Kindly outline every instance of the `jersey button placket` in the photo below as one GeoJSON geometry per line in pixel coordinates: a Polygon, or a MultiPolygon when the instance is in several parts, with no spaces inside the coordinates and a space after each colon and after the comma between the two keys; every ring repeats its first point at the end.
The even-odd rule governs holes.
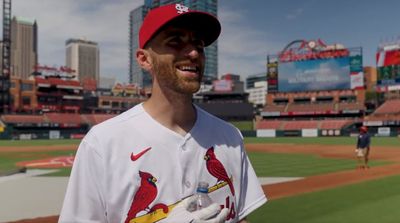
{"type": "Polygon", "coordinates": [[[180,148],[182,151],[186,151],[186,144],[185,143],[187,142],[183,142],[180,146],[180,148]]]}
{"type": "Polygon", "coordinates": [[[189,137],[186,136],[183,140],[183,141],[180,146],[180,148],[184,151],[186,151],[187,150],[186,143],[188,141],[189,137]]]}
{"type": "Polygon", "coordinates": [[[189,181],[185,181],[184,185],[188,188],[192,187],[191,186],[191,183],[189,181]]]}

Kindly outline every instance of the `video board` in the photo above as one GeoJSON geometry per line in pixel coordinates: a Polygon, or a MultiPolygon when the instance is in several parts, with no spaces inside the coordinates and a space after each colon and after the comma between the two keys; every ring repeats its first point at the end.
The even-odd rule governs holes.
{"type": "Polygon", "coordinates": [[[276,55],[267,55],[267,71],[268,93],[281,92],[297,92],[320,91],[337,90],[360,89],[365,88],[363,66],[362,47],[352,48],[346,48],[342,47],[337,49],[326,46],[312,50],[304,49],[303,42],[299,48],[288,48],[276,55]]]}
{"type": "Polygon", "coordinates": [[[278,79],[278,92],[294,92],[313,91],[334,90],[349,89],[351,88],[350,67],[350,57],[343,57],[341,58],[336,58],[322,59],[299,61],[280,63],[278,67],[279,72],[278,79]]]}

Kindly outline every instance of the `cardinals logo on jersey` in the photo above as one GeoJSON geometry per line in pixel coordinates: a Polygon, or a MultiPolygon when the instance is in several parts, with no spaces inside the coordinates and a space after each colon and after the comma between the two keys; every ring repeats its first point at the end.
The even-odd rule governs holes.
{"type": "Polygon", "coordinates": [[[141,183],[139,188],[138,189],[135,194],[129,211],[126,218],[125,223],[129,223],[130,220],[136,217],[137,214],[141,211],[150,211],[149,205],[154,201],[157,195],[157,187],[155,183],[157,180],[152,174],[145,172],[139,171],[139,175],[141,179],[141,183]]]}
{"type": "Polygon", "coordinates": [[[235,193],[233,185],[233,184],[227,173],[227,172],[223,165],[217,158],[214,152],[214,147],[210,147],[207,151],[204,157],[204,160],[206,160],[206,167],[210,174],[216,178],[217,178],[217,182],[220,181],[225,181],[229,186],[231,192],[234,197],[235,193]]]}

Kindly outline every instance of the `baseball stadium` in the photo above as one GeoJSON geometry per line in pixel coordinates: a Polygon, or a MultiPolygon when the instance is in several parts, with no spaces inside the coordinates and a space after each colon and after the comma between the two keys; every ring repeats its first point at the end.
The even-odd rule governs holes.
{"type": "MultiPolygon", "coordinates": [[[[295,40],[275,55],[268,55],[266,77],[268,84],[266,103],[261,112],[249,118],[245,111],[241,117],[231,114],[241,109],[248,110],[245,94],[221,93],[201,93],[209,99],[196,101],[199,105],[239,128],[245,137],[245,147],[269,201],[248,217],[248,222],[299,223],[339,223],[346,222],[381,223],[398,222],[400,218],[397,208],[400,204],[400,194],[396,185],[400,185],[400,68],[400,46],[386,46],[377,50],[377,67],[362,67],[362,47],[346,48],[340,44],[327,45],[321,40],[313,41],[295,40]],[[360,126],[367,126],[372,138],[369,169],[356,169],[355,148],[360,126]]],[[[92,127],[145,100],[148,95],[143,91],[132,86],[115,86],[110,94],[93,96],[93,86],[53,75],[42,75],[46,72],[55,73],[53,68],[37,66],[38,74],[31,80],[11,80],[10,94],[14,96],[10,107],[12,112],[0,116],[1,133],[0,150],[0,196],[2,200],[0,207],[0,222],[36,223],[57,222],[69,175],[80,140],[92,127]]]]}

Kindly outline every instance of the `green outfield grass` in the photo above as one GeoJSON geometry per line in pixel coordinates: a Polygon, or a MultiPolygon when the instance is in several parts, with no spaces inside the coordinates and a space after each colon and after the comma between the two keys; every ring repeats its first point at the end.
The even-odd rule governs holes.
{"type": "MultiPolygon", "coordinates": [[[[248,155],[258,177],[302,177],[346,170],[354,169],[356,162],[355,160],[347,159],[327,158],[323,158],[316,155],[308,154],[289,154],[273,153],[253,152],[249,152],[248,155]]],[[[376,161],[374,160],[369,163],[372,166],[387,164],[390,162],[384,161],[376,161]]]]}
{"type": "MultiPolygon", "coordinates": [[[[313,175],[345,170],[354,168],[354,160],[323,158],[314,155],[298,154],[280,154],[270,153],[250,152],[249,156],[258,176],[292,176],[296,177],[313,175]]],[[[44,152],[6,152],[0,153],[0,173],[16,169],[15,163],[20,161],[29,160],[33,160],[66,155],[70,155],[72,151],[48,151],[44,152]]],[[[245,138],[245,143],[283,143],[306,144],[336,144],[345,145],[354,143],[355,138],[346,137],[324,138],[300,138],[287,137],[283,138],[245,138]]],[[[78,145],[81,140],[32,140],[28,141],[22,140],[0,140],[0,146],[13,146],[17,147],[30,146],[65,145],[78,145]]],[[[388,146],[398,145],[399,138],[373,138],[373,144],[382,145],[390,145],[388,146]]],[[[70,172],[70,168],[65,168],[56,173],[50,174],[52,176],[68,176],[70,172]]],[[[371,163],[372,166],[386,164],[387,162],[373,160],[371,163]]]]}
{"type": "Polygon", "coordinates": [[[279,199],[270,201],[266,204],[251,214],[249,217],[250,222],[259,223],[356,223],[396,223],[400,221],[400,213],[397,208],[400,207],[400,193],[398,185],[400,185],[400,175],[346,186],[344,186],[318,192],[304,194],[297,196],[279,199]]]}
{"type": "Polygon", "coordinates": [[[52,140],[0,140],[0,147],[5,146],[13,146],[17,147],[30,146],[41,146],[60,145],[77,145],[79,144],[81,140],[79,139],[60,139],[54,140],[56,139],[52,140]]]}
{"type": "MultiPolygon", "coordinates": [[[[15,170],[19,168],[16,164],[17,163],[23,161],[46,159],[52,157],[64,156],[75,155],[75,151],[39,151],[37,152],[1,152],[0,155],[0,174],[2,173],[6,173],[10,171],[15,170]]],[[[71,168],[64,168],[68,170],[59,171],[61,172],[52,174],[51,175],[69,176],[69,173],[71,168]]]]}
{"type": "MultiPolygon", "coordinates": [[[[299,154],[285,154],[273,153],[249,152],[248,154],[252,164],[258,177],[301,177],[339,171],[350,169],[354,169],[355,161],[346,159],[321,158],[315,155],[299,154]]],[[[4,172],[18,168],[15,163],[22,161],[44,159],[51,157],[70,155],[74,155],[74,151],[47,151],[43,152],[12,152],[0,153],[0,172],[4,172]]],[[[49,174],[45,176],[69,176],[71,168],[61,168],[59,172],[49,174]]],[[[373,166],[389,163],[385,161],[371,161],[370,165],[373,166]]]]}
{"type": "MultiPolygon", "coordinates": [[[[309,138],[295,137],[285,137],[271,138],[267,138],[245,137],[245,143],[266,143],[289,144],[310,144],[333,145],[356,145],[357,138],[355,137],[313,137],[309,138]]],[[[371,137],[371,145],[382,146],[397,146],[400,150],[400,138],[394,137],[371,137]]]]}
{"type": "Polygon", "coordinates": [[[233,122],[234,121],[230,122],[232,124],[240,130],[244,131],[248,130],[247,131],[255,129],[253,127],[253,122],[251,121],[239,121],[233,122]]]}

